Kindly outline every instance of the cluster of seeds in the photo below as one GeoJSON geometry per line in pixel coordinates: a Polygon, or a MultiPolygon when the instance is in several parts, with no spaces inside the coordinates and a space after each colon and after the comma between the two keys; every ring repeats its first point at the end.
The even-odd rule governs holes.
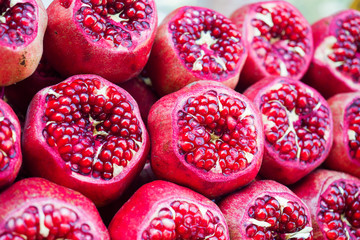
{"type": "Polygon", "coordinates": [[[2,111],[0,111],[0,173],[6,169],[8,167],[10,162],[12,158],[14,158],[17,154],[15,147],[15,143],[16,137],[15,129],[10,120],[3,115],[2,111]]]}
{"type": "Polygon", "coordinates": [[[345,118],[346,119],[348,119],[349,126],[348,127],[348,139],[349,137],[348,144],[350,149],[350,153],[351,157],[357,160],[360,160],[360,98],[354,100],[352,104],[346,109],[345,118]]]}

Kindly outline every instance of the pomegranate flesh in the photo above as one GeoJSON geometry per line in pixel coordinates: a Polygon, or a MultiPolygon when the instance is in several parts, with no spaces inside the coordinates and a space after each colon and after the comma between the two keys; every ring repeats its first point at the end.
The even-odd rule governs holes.
{"type": "Polygon", "coordinates": [[[274,181],[269,180],[255,181],[245,188],[226,197],[218,204],[228,224],[231,240],[248,240],[273,239],[280,240],[284,239],[301,240],[312,240],[313,231],[312,233],[311,215],[308,208],[303,201],[296,196],[290,189],[274,181]]]}
{"type": "Polygon", "coordinates": [[[2,64],[0,72],[0,86],[7,86],[20,81],[30,76],[35,70],[40,60],[43,53],[43,40],[45,31],[47,24],[47,16],[46,11],[41,0],[1,0],[0,5],[0,61],[2,64]]]}
{"type": "Polygon", "coordinates": [[[221,84],[213,81],[201,81],[190,84],[177,92],[165,96],[155,103],[149,112],[148,125],[151,138],[151,166],[157,177],[187,186],[211,198],[225,194],[247,184],[254,179],[258,172],[262,161],[264,142],[263,128],[258,110],[248,98],[221,84]]]}
{"type": "Polygon", "coordinates": [[[128,80],[138,75],[144,67],[148,59],[154,39],[157,26],[157,13],[154,0],[54,0],[50,5],[47,10],[49,17],[48,27],[44,39],[44,53],[46,58],[54,69],[66,77],[76,74],[90,73],[99,75],[113,82],[118,83],[128,80]]]}
{"type": "Polygon", "coordinates": [[[21,129],[19,121],[16,115],[12,109],[7,103],[0,99],[0,189],[8,186],[13,183],[19,172],[22,163],[21,140],[21,129]]]}
{"type": "Polygon", "coordinates": [[[295,186],[293,190],[308,206],[311,213],[313,227],[314,229],[314,240],[343,240],[360,239],[360,223],[359,219],[360,205],[360,179],[344,173],[334,171],[319,169],[310,174],[295,186]]]}
{"type": "Polygon", "coordinates": [[[60,83],[46,88],[37,93],[30,104],[25,123],[23,138],[23,151],[28,169],[33,175],[43,177],[59,184],[79,191],[99,205],[103,205],[119,197],[144,166],[149,147],[149,141],[147,131],[141,118],[137,103],[126,91],[112,83],[96,75],[75,75],[60,83]]]}
{"type": "Polygon", "coordinates": [[[223,240],[230,240],[226,222],[220,210],[215,203],[201,195],[191,190],[172,183],[158,180],[142,186],[122,207],[117,213],[111,222],[109,228],[110,235],[112,240],[128,240],[139,239],[143,240],[158,239],[174,239],[223,240]]]}
{"type": "Polygon", "coordinates": [[[1,208],[0,209],[0,240],[51,239],[67,239],[98,240],[110,240],[109,234],[94,204],[88,199],[79,193],[63,187],[41,178],[27,178],[16,183],[0,195],[1,208]]]}
{"type": "Polygon", "coordinates": [[[229,19],[211,9],[191,6],[185,6],[175,10],[166,17],[160,25],[156,35],[154,44],[147,67],[148,72],[155,89],[159,95],[164,95],[178,90],[190,83],[200,80],[211,80],[220,82],[234,89],[239,79],[239,75],[247,56],[247,52],[243,45],[243,42],[241,34],[236,27],[229,19]]]}
{"type": "Polygon", "coordinates": [[[265,150],[263,164],[260,170],[260,174],[265,178],[275,180],[286,185],[294,183],[306,175],[320,165],[327,157],[331,148],[333,139],[333,124],[331,111],[329,106],[325,99],[314,89],[299,81],[281,77],[269,77],[258,82],[247,89],[243,94],[253,100],[261,113],[264,126],[265,139],[265,150]]]}
{"type": "Polygon", "coordinates": [[[292,5],[285,1],[264,1],[246,5],[238,9],[231,15],[230,19],[244,32],[245,46],[248,50],[248,54],[243,71],[241,73],[240,80],[238,88],[242,91],[255,82],[269,76],[276,76],[289,77],[296,80],[300,80],[307,70],[313,54],[313,39],[311,26],[298,10],[292,5]]]}
{"type": "Polygon", "coordinates": [[[304,81],[315,88],[322,93],[324,97],[328,98],[338,93],[360,91],[360,46],[360,12],[355,10],[345,10],[320,20],[313,24],[312,28],[314,35],[314,56],[304,81]]]}

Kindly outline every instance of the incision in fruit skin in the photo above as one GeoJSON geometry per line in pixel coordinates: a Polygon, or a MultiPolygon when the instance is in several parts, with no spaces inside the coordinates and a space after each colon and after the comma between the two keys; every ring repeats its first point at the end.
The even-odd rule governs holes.
{"type": "Polygon", "coordinates": [[[126,98],[126,96],[119,92],[113,87],[104,86],[96,79],[83,79],[79,78],[67,83],[61,83],[52,88],[47,92],[46,99],[46,107],[43,118],[46,123],[43,134],[48,144],[56,150],[65,163],[73,172],[107,180],[119,175],[142,146],[142,132],[139,121],[133,111],[135,107],[126,98]]]}
{"type": "Polygon", "coordinates": [[[326,143],[329,138],[330,133],[329,110],[321,103],[320,99],[315,97],[313,92],[308,89],[302,88],[296,85],[284,83],[278,83],[262,94],[260,98],[261,103],[260,108],[264,125],[267,144],[271,145],[274,150],[280,155],[281,159],[289,161],[299,161],[302,163],[310,163],[315,161],[320,158],[325,150],[326,143]]]}
{"type": "Polygon", "coordinates": [[[257,7],[253,11],[255,12],[254,16],[251,20],[251,26],[253,27],[250,42],[251,40],[251,46],[254,51],[263,64],[267,72],[273,75],[284,76],[296,76],[306,64],[306,60],[304,57],[310,53],[310,41],[308,38],[310,27],[304,24],[301,16],[286,5],[282,4],[265,3],[257,7]]]}
{"type": "Polygon", "coordinates": [[[219,217],[214,215],[210,210],[186,200],[176,200],[170,203],[170,206],[164,207],[157,212],[147,228],[142,234],[142,240],[159,239],[209,239],[224,240],[226,239],[225,232],[225,228],[220,221],[219,217]]]}
{"type": "Polygon", "coordinates": [[[0,110],[0,173],[6,170],[12,158],[13,158],[18,155],[15,148],[15,144],[17,140],[16,138],[16,134],[15,129],[13,125],[8,118],[5,117],[1,109],[0,110]]]}
{"type": "Polygon", "coordinates": [[[184,157],[186,162],[206,171],[216,173],[228,174],[240,171],[246,169],[251,163],[258,150],[257,143],[257,131],[255,127],[255,114],[245,102],[235,97],[230,96],[225,93],[218,92],[211,90],[196,96],[189,97],[177,113],[177,121],[179,134],[178,145],[180,155],[184,157]]]}

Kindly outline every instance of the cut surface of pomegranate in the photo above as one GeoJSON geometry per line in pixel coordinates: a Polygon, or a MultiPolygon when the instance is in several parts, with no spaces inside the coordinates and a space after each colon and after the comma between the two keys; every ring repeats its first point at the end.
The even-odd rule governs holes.
{"type": "Polygon", "coordinates": [[[320,169],[310,174],[300,182],[293,189],[296,194],[308,205],[312,216],[312,221],[314,229],[314,240],[336,240],[342,240],[358,239],[360,236],[359,208],[360,202],[359,192],[360,194],[360,179],[344,173],[320,169]]]}
{"type": "Polygon", "coordinates": [[[30,105],[25,124],[23,139],[24,152],[27,162],[27,167],[32,174],[49,179],[59,184],[78,190],[98,204],[103,204],[119,196],[141,170],[144,165],[149,148],[148,136],[136,102],[125,90],[96,75],[76,75],[56,85],[45,88],[36,94],[30,105]]]}
{"type": "Polygon", "coordinates": [[[12,109],[7,103],[0,99],[0,190],[5,187],[9,185],[14,181],[18,174],[22,163],[21,140],[21,129],[19,121],[16,115],[12,109]]]}
{"type": "Polygon", "coordinates": [[[285,1],[265,1],[246,5],[235,11],[230,18],[244,33],[245,46],[248,50],[249,54],[240,77],[239,88],[244,89],[255,82],[269,76],[277,76],[288,77],[298,80],[304,75],[310,63],[313,53],[313,40],[311,26],[298,10],[292,5],[285,1]]]}
{"type": "Polygon", "coordinates": [[[333,139],[333,125],[332,116],[329,105],[323,97],[314,89],[298,81],[280,77],[271,77],[262,80],[253,85],[246,90],[243,94],[251,99],[260,110],[264,126],[265,140],[265,151],[263,163],[260,173],[264,177],[278,181],[284,184],[290,184],[294,183],[320,165],[327,157],[331,148],[333,139]]]}
{"type": "Polygon", "coordinates": [[[266,180],[253,182],[245,188],[226,197],[218,204],[228,224],[231,240],[246,240],[273,239],[280,240],[284,239],[308,240],[312,240],[313,231],[311,221],[311,215],[305,203],[300,199],[288,188],[274,181],[266,180]]]}
{"type": "Polygon", "coordinates": [[[157,12],[154,0],[106,0],[102,1],[94,0],[55,0],[50,5],[47,10],[49,17],[49,22],[44,41],[45,51],[45,56],[54,69],[65,76],[70,76],[76,74],[90,73],[99,75],[113,82],[120,83],[138,75],[144,67],[148,59],[155,35],[157,24],[157,12]]]}
{"type": "Polygon", "coordinates": [[[138,239],[142,240],[159,239],[196,239],[203,240],[207,239],[216,240],[230,240],[226,222],[220,210],[216,204],[203,196],[189,189],[177,185],[173,183],[162,181],[155,181],[142,186],[122,207],[117,213],[110,224],[109,229],[111,239],[116,240],[127,240],[138,239]]]}
{"type": "Polygon", "coordinates": [[[95,206],[91,201],[79,193],[52,183],[44,179],[38,178],[29,178],[17,182],[4,192],[0,194],[1,207],[0,212],[0,240],[15,240],[38,239],[72,239],[95,240],[110,240],[109,234],[99,215],[95,206]]]}
{"type": "Polygon", "coordinates": [[[160,95],[164,95],[176,91],[190,83],[200,80],[215,80],[234,89],[239,79],[239,75],[247,55],[243,42],[241,34],[233,23],[229,19],[213,10],[205,8],[192,6],[185,6],[175,10],[167,16],[160,25],[156,35],[154,44],[147,68],[150,77],[153,83],[155,89],[160,95]]]}
{"type": "Polygon", "coordinates": [[[223,85],[212,81],[200,81],[189,85],[174,93],[167,95],[154,104],[149,113],[148,125],[152,143],[151,164],[156,175],[161,178],[173,181],[180,184],[188,186],[209,197],[215,197],[232,191],[248,183],[255,178],[261,164],[263,152],[263,144],[264,138],[260,116],[258,111],[246,97],[223,85]]]}
{"type": "Polygon", "coordinates": [[[304,80],[310,85],[314,87],[319,91],[327,98],[335,94],[345,92],[351,92],[360,91],[360,50],[359,46],[360,42],[360,12],[355,10],[345,10],[320,20],[312,25],[312,29],[314,34],[314,56],[308,72],[304,80]]]}
{"type": "Polygon", "coordinates": [[[6,86],[22,80],[31,75],[35,70],[39,62],[43,52],[43,39],[47,23],[47,16],[46,11],[41,0],[4,0],[0,2],[0,61],[3,63],[0,72],[0,86],[6,86]]]}

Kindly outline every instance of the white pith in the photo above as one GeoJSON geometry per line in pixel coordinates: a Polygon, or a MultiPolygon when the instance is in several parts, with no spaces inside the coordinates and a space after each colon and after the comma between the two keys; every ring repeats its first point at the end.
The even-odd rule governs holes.
{"type": "Polygon", "coordinates": [[[356,134],[357,136],[356,132],[350,129],[348,131],[348,136],[349,140],[356,140],[356,134]]]}

